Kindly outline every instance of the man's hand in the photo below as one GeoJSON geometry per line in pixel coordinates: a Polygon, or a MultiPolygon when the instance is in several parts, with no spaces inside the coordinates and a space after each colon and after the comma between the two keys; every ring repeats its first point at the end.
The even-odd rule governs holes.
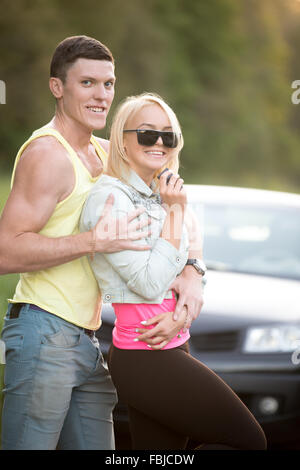
{"type": "Polygon", "coordinates": [[[137,340],[146,342],[152,349],[161,349],[183,329],[183,333],[190,327],[193,320],[197,318],[200,313],[203,303],[202,276],[198,274],[192,266],[186,266],[183,272],[176,279],[173,283],[170,288],[176,291],[179,296],[174,312],[169,312],[160,314],[148,320],[143,325],[147,327],[152,325],[156,325],[150,329],[144,329],[140,328],[136,331],[142,334],[136,338],[137,340]]]}
{"type": "Polygon", "coordinates": [[[193,320],[195,320],[199,315],[204,302],[203,298],[202,277],[192,266],[186,266],[181,274],[178,276],[170,287],[170,289],[173,289],[179,296],[174,313],[173,318],[176,322],[185,306],[187,309],[187,322],[184,328],[189,328],[193,320]]]}
{"type": "Polygon", "coordinates": [[[174,321],[173,316],[173,312],[167,312],[157,315],[142,324],[147,327],[154,325],[154,327],[150,329],[148,328],[138,328],[137,332],[142,334],[136,338],[137,340],[146,342],[151,348],[157,350],[161,349],[177,335],[182,328],[186,327],[186,321],[187,313],[186,308],[183,308],[180,313],[177,321],[174,321]]]}
{"type": "Polygon", "coordinates": [[[148,244],[143,245],[137,244],[134,241],[151,236],[150,235],[149,229],[142,231],[142,229],[150,224],[150,218],[142,222],[137,220],[138,216],[145,212],[145,208],[142,207],[133,211],[126,216],[119,219],[115,218],[112,213],[112,209],[114,202],[114,197],[111,193],[107,199],[101,216],[92,231],[92,252],[112,253],[124,250],[147,250],[151,248],[148,244]]]}

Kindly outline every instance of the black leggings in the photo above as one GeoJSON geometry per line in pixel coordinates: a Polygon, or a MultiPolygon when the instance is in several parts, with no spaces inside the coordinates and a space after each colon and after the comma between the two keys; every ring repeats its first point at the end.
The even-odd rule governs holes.
{"type": "Polygon", "coordinates": [[[254,417],[229,386],[211,370],[189,354],[187,344],[170,350],[124,350],[111,346],[108,360],[110,372],[120,400],[128,406],[133,449],[152,450],[185,449],[189,438],[203,444],[202,449],[223,449],[262,450],[266,448],[266,441],[264,433],[254,417]]]}

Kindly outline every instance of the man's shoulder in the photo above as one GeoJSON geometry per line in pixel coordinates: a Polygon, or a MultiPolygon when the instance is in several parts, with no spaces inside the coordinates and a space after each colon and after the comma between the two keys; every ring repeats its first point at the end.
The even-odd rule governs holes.
{"type": "Polygon", "coordinates": [[[29,143],[22,153],[18,161],[12,178],[13,186],[16,188],[24,187],[30,183],[31,187],[43,188],[43,192],[53,190],[60,198],[62,194],[68,193],[70,187],[72,186],[74,177],[72,164],[63,146],[53,136],[42,136],[35,139],[29,143]]]}
{"type": "Polygon", "coordinates": [[[93,136],[94,138],[106,152],[107,154],[109,150],[109,140],[98,137],[94,135],[93,136]]]}
{"type": "Polygon", "coordinates": [[[43,136],[39,136],[37,137],[29,143],[22,153],[20,160],[24,164],[28,163],[29,164],[40,164],[48,166],[52,166],[54,164],[59,166],[59,167],[63,166],[70,165],[69,159],[67,157],[67,151],[55,137],[50,135],[43,136]]]}

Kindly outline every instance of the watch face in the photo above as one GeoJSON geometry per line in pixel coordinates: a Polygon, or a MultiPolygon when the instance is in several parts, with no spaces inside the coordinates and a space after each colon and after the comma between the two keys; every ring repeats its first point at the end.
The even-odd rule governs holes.
{"type": "Polygon", "coordinates": [[[195,268],[200,272],[202,272],[204,275],[207,269],[205,263],[201,260],[197,260],[195,264],[195,268]]]}
{"type": "Polygon", "coordinates": [[[205,263],[200,259],[188,259],[187,264],[192,265],[200,274],[204,275],[207,269],[205,263]]]}

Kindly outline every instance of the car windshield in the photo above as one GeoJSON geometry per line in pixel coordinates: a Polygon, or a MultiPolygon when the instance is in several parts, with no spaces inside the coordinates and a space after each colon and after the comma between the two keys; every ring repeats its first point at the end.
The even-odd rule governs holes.
{"type": "Polygon", "coordinates": [[[204,258],[209,269],[249,273],[295,279],[300,279],[300,209],[290,208],[259,207],[246,205],[208,204],[201,205],[193,204],[195,210],[204,226],[204,258]]]}

